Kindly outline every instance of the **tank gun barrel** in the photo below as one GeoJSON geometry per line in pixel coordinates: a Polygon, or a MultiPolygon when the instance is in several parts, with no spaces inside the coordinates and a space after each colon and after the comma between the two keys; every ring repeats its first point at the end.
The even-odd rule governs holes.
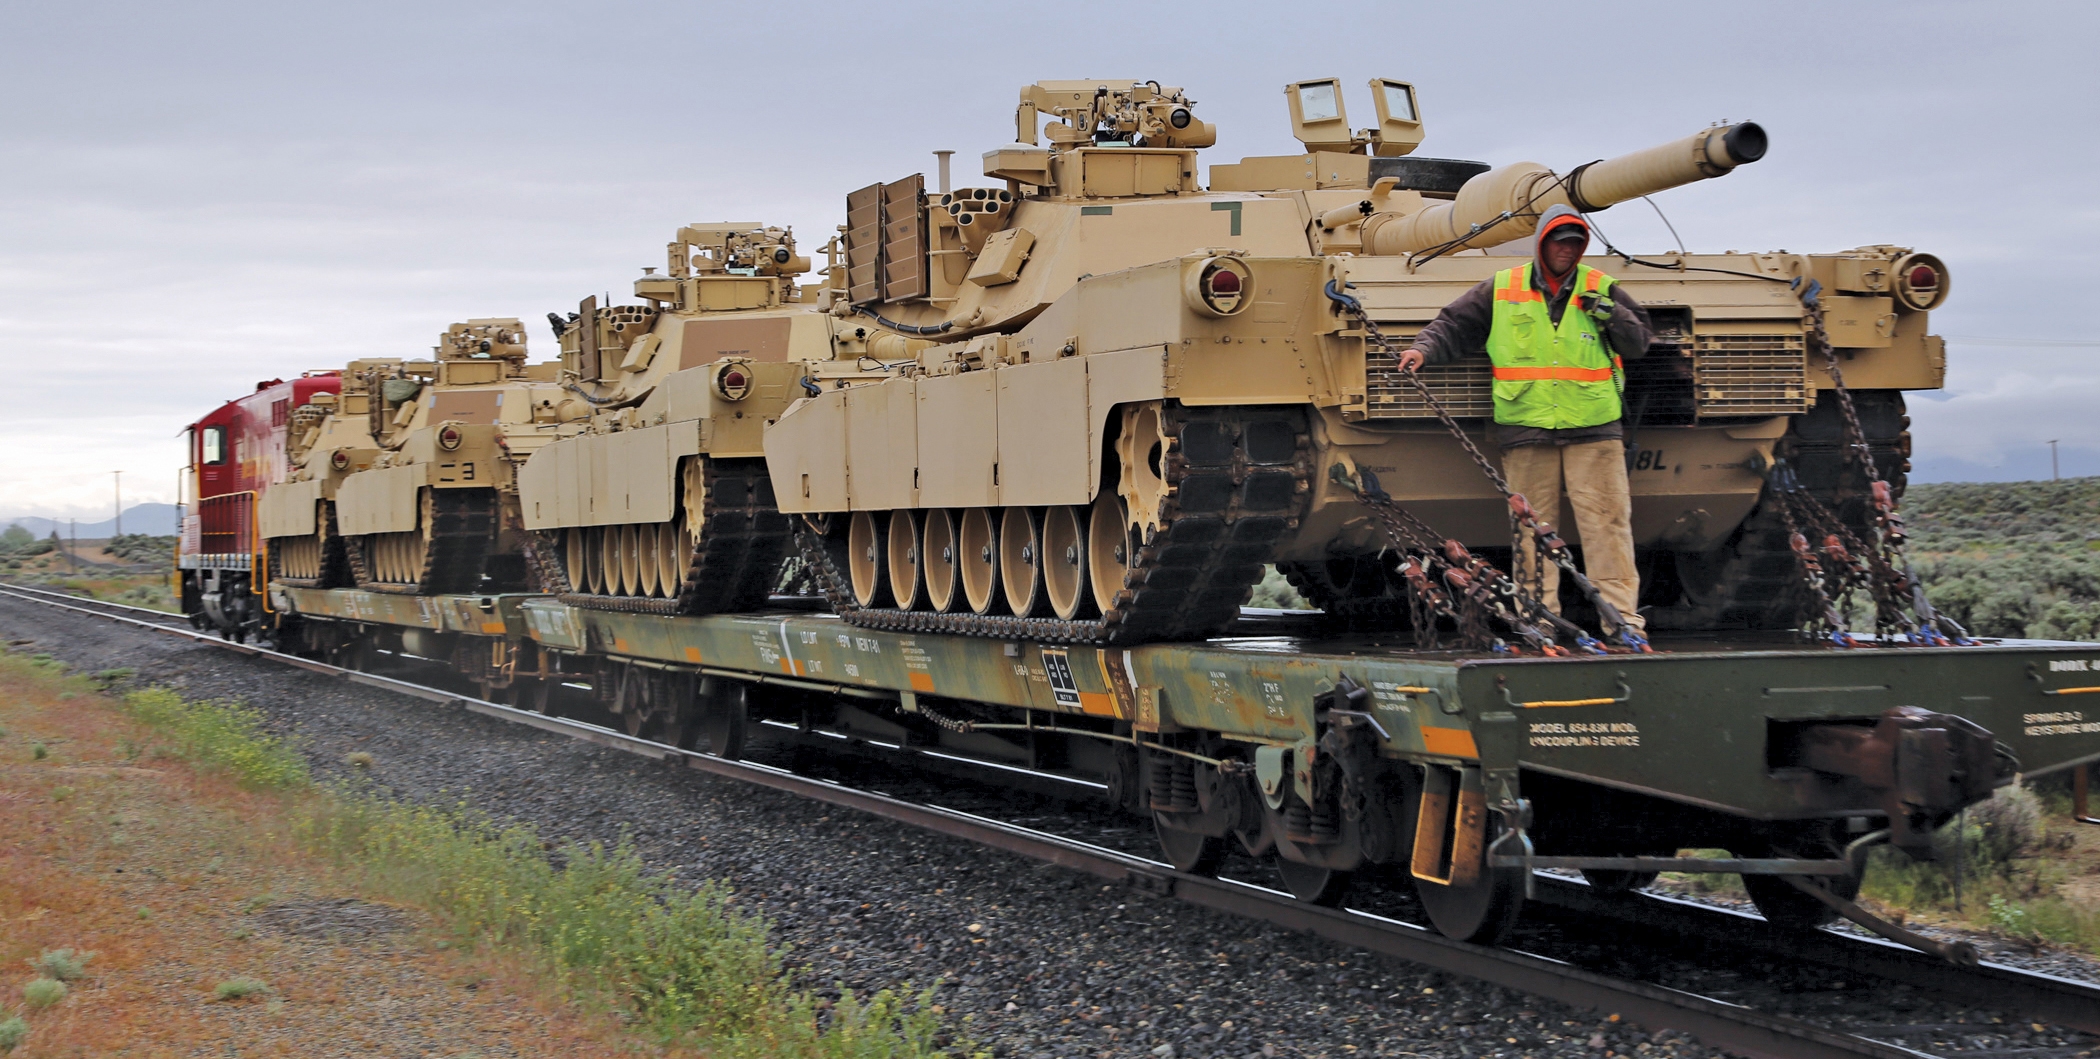
{"type": "Polygon", "coordinates": [[[1453,201],[1438,203],[1409,214],[1376,213],[1365,219],[1363,245],[1367,254],[1399,255],[1448,246],[1483,248],[1533,234],[1538,216],[1551,206],[1562,203],[1590,213],[1634,198],[1727,173],[1764,156],[1768,140],[1761,126],[1747,122],[1707,129],[1672,142],[1579,167],[1564,179],[1537,163],[1521,162],[1499,167],[1469,179],[1453,201]]]}

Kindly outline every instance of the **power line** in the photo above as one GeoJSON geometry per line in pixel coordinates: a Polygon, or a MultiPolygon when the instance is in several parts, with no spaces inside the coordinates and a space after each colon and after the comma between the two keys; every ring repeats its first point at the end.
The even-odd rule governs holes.
{"type": "Polygon", "coordinates": [[[1948,335],[1943,337],[1950,342],[1960,342],[2009,348],[2100,348],[2100,341],[2082,340],[2071,340],[2006,338],[1948,335]]]}

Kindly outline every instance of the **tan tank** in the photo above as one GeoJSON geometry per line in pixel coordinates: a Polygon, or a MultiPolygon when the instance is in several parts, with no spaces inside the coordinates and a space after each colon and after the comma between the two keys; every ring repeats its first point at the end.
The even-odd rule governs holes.
{"type": "Polygon", "coordinates": [[[599,306],[594,296],[556,326],[562,342],[562,403],[568,423],[520,472],[522,525],[538,536],[541,584],[579,606],[665,613],[706,613],[741,609],[763,602],[778,580],[791,533],[775,504],[763,461],[762,432],[797,397],[834,379],[882,378],[879,356],[907,360],[922,342],[841,322],[815,309],[816,288],[799,288],[794,277],[811,270],[789,230],[744,221],[682,226],[669,244],[664,272],[649,267],[633,287],[642,304],[599,306]]]}
{"type": "MultiPolygon", "coordinates": [[[[1216,137],[1180,89],[1129,81],[1042,82],[1022,90],[1016,142],[984,153],[988,188],[926,196],[918,176],[850,195],[846,277],[819,300],[832,312],[938,341],[880,379],[800,400],[766,433],[765,450],[782,510],[805,516],[835,603],[850,621],[885,627],[1095,641],[1201,637],[1223,629],[1271,562],[1331,613],[1405,619],[1395,553],[1355,494],[1328,478],[1331,467],[1372,469],[1399,501],[1441,533],[1493,554],[1512,540],[1506,505],[1393,365],[1325,291],[1347,289],[1398,348],[1471,284],[1525,259],[1538,214],[1560,202],[1594,213],[1623,200],[1726,174],[1763,156],[1764,132],[1752,123],[1709,128],[1661,146],[1556,174],[1532,162],[1501,166],[1408,156],[1424,135],[1412,85],[1374,79],[1375,127],[1352,131],[1332,79],[1285,86],[1294,129],[1306,152],[1211,166],[1209,188],[1198,185],[1198,151],[1216,137]]],[[[1821,282],[1826,323],[1886,478],[1900,485],[1908,445],[1900,390],[1940,387],[1945,347],[1926,332],[1927,311],[1947,296],[1948,272],[1934,257],[1887,245],[1834,253],[1664,254],[1631,263],[1592,255],[1651,311],[1657,345],[1632,367],[1625,407],[1638,444],[1632,470],[1635,534],[1646,558],[1651,620],[1660,625],[1792,624],[1801,599],[1784,536],[1759,504],[1769,462],[1783,454],[1829,502],[1851,504],[1827,373],[1809,359],[1797,277],[1821,282]]],[[[1488,363],[1482,358],[1422,372],[1483,449],[1491,406],[1488,363]]]]}
{"type": "Polygon", "coordinates": [[[278,578],[294,586],[333,587],[352,584],[369,590],[413,595],[527,588],[514,470],[576,410],[562,407],[556,363],[528,364],[525,329],[515,318],[487,318],[454,324],[441,334],[432,360],[374,359],[354,361],[345,369],[340,403],[294,408],[289,442],[298,469],[292,482],[266,493],[259,514],[278,578]]]}

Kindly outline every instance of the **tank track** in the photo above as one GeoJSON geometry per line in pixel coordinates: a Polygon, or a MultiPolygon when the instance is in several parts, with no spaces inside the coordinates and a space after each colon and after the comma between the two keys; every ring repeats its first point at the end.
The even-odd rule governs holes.
{"type": "Polygon", "coordinates": [[[1325,563],[1277,563],[1279,570],[1291,586],[1310,604],[1325,613],[1325,624],[1344,631],[1377,631],[1411,628],[1413,619],[1405,585],[1394,572],[1384,568],[1381,556],[1359,558],[1347,584],[1337,584],[1325,563]],[[1373,563],[1378,564],[1375,570],[1368,567],[1373,563]]]}
{"type": "Polygon", "coordinates": [[[348,586],[353,583],[345,539],[339,534],[334,504],[330,502],[325,504],[325,515],[321,530],[322,577],[317,578],[291,578],[282,576],[279,557],[274,547],[270,552],[270,580],[291,587],[313,589],[329,589],[348,586]]]}
{"type": "Polygon", "coordinates": [[[1132,644],[1154,640],[1199,639],[1217,634],[1234,621],[1285,533],[1297,526],[1310,501],[1312,470],[1308,429],[1303,411],[1295,406],[1186,407],[1170,402],[1163,409],[1162,432],[1170,441],[1163,460],[1167,492],[1159,513],[1164,524],[1135,550],[1123,588],[1101,616],[1090,620],[860,608],[839,565],[845,544],[841,534],[823,535],[803,521],[796,529],[800,552],[834,611],[850,625],[900,632],[948,633],[1051,643],[1132,644]]]}
{"type": "MultiPolygon", "coordinates": [[[[1652,627],[1669,630],[1788,629],[1797,627],[1806,616],[1809,600],[1777,505],[1762,501],[1725,544],[1711,553],[1676,555],[1685,598],[1679,605],[1650,611],[1652,627]]],[[[1834,396],[1826,395],[1811,412],[1793,418],[1775,453],[1792,464],[1803,486],[1863,536],[1869,531],[1868,482],[1844,447],[1843,423],[1834,396]]],[[[1906,484],[1910,451],[1909,421],[1900,391],[1857,391],[1853,394],[1878,470],[1899,500],[1906,484]]]]}
{"type": "Polygon", "coordinates": [[[576,592],[558,558],[561,553],[558,531],[540,531],[534,559],[544,589],[554,592],[562,603],[590,609],[667,615],[701,615],[752,610],[764,604],[776,584],[790,544],[789,519],[779,511],[764,459],[719,459],[697,455],[702,464],[702,483],[706,493],[705,522],[698,537],[692,568],[675,598],[630,597],[576,592]]]}
{"type": "Polygon", "coordinates": [[[378,582],[371,579],[361,537],[343,537],[346,557],[356,587],[368,591],[407,595],[426,595],[472,592],[479,587],[487,557],[496,537],[499,500],[493,489],[432,489],[429,509],[430,537],[421,574],[416,583],[378,582]]]}

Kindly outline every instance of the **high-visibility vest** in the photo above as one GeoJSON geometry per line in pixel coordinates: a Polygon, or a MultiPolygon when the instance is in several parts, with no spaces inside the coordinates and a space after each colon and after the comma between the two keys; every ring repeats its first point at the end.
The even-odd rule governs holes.
{"type": "MultiPolygon", "coordinates": [[[[1609,350],[1595,321],[1571,299],[1558,327],[1553,326],[1546,296],[1531,285],[1531,263],[1495,273],[1492,324],[1486,346],[1493,368],[1494,419],[1499,424],[1559,429],[1595,426],[1616,421],[1622,416],[1620,359],[1609,350]]],[[[1570,279],[1578,293],[1609,297],[1615,281],[1599,271],[1579,263],[1570,279]]]]}

